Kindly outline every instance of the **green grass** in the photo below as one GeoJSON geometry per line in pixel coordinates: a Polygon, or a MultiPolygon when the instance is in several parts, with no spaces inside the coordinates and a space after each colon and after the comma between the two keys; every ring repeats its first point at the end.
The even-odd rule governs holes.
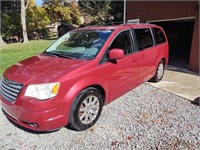
{"type": "Polygon", "coordinates": [[[16,43],[12,44],[8,44],[0,48],[0,76],[5,70],[5,69],[14,64],[18,62],[31,56],[33,56],[42,52],[51,45],[54,41],[55,40],[37,40],[35,41],[29,41],[29,43],[28,44],[16,43]]]}

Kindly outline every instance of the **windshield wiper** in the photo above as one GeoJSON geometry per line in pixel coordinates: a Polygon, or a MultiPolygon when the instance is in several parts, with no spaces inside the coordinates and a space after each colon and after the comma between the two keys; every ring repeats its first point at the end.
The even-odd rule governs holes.
{"type": "Polygon", "coordinates": [[[74,57],[68,55],[58,54],[60,57],[72,59],[78,59],[74,57]]]}
{"type": "Polygon", "coordinates": [[[58,57],[58,55],[54,53],[45,51],[43,54],[47,55],[52,56],[58,57]]]}
{"type": "Polygon", "coordinates": [[[59,52],[54,51],[52,52],[53,51],[47,52],[48,51],[44,52],[47,53],[47,54],[59,57],[67,58],[72,59],[77,59],[77,58],[67,55],[65,55],[59,52]]]}

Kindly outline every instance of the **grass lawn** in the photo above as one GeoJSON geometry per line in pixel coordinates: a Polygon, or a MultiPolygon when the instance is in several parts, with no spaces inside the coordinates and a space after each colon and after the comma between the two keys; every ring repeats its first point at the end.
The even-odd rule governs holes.
{"type": "Polygon", "coordinates": [[[30,41],[29,42],[28,44],[16,43],[12,44],[8,44],[0,48],[0,76],[4,71],[5,69],[14,64],[20,61],[29,57],[37,54],[42,52],[50,45],[55,41],[53,40],[37,40],[33,41],[34,40],[30,41]]]}

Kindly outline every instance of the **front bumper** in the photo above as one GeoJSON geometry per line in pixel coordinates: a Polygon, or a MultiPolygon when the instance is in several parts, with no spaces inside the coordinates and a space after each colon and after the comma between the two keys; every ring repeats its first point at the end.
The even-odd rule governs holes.
{"type": "Polygon", "coordinates": [[[17,99],[15,104],[13,104],[3,99],[3,97],[0,97],[2,109],[5,115],[11,120],[17,124],[28,129],[36,131],[49,131],[53,130],[58,129],[66,125],[67,125],[68,121],[69,108],[67,103],[65,104],[56,105],[53,101],[56,101],[55,98],[50,100],[44,101],[39,101],[34,99],[28,98],[17,99]]]}

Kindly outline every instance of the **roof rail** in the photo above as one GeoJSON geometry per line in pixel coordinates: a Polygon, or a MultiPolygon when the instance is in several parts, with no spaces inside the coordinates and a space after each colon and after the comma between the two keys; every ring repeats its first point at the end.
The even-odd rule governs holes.
{"type": "Polygon", "coordinates": [[[103,24],[95,25],[91,25],[83,26],[87,28],[97,26],[95,27],[101,26],[99,27],[103,26],[107,26],[111,25],[109,26],[116,25],[122,25],[120,24],[124,22],[112,22],[103,24]]]}
{"type": "Polygon", "coordinates": [[[125,25],[128,24],[136,24],[138,23],[131,22],[125,21],[127,22],[122,21],[120,22],[115,22],[107,23],[112,25],[115,24],[125,25]]]}
{"type": "MultiPolygon", "coordinates": [[[[108,23],[97,25],[89,25],[84,27],[100,26],[104,26],[113,25],[117,25],[128,24],[128,22],[118,21],[120,22],[112,22],[114,21],[108,23]]],[[[130,22],[129,21],[129,23],[130,23],[130,22]]]]}
{"type": "Polygon", "coordinates": [[[116,24],[120,24],[121,26],[129,24],[150,24],[148,23],[139,23],[128,21],[124,22],[114,22],[108,23],[112,25],[116,24]]]}
{"type": "Polygon", "coordinates": [[[92,25],[84,26],[87,28],[97,26],[95,27],[102,26],[107,26],[112,25],[110,26],[115,25],[123,26],[131,24],[150,24],[148,23],[139,23],[131,22],[125,21],[127,22],[120,21],[122,22],[112,22],[104,24],[98,25],[92,25]]]}

